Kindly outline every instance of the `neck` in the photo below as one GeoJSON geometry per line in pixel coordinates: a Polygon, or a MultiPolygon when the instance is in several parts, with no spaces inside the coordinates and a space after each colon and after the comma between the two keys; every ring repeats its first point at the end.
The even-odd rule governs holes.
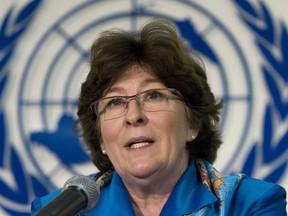
{"type": "Polygon", "coordinates": [[[142,215],[149,216],[160,215],[161,211],[168,199],[173,189],[182,175],[185,171],[188,165],[188,161],[186,161],[184,165],[178,167],[174,167],[173,172],[167,173],[165,174],[160,171],[155,172],[154,174],[144,179],[133,179],[133,181],[125,181],[123,178],[123,181],[129,193],[130,197],[136,216],[144,216],[142,215]]]}
{"type": "Polygon", "coordinates": [[[132,204],[134,211],[136,216],[159,216],[161,212],[161,211],[169,197],[170,193],[169,194],[157,195],[159,194],[150,195],[149,197],[143,198],[136,196],[131,196],[132,204]]]}

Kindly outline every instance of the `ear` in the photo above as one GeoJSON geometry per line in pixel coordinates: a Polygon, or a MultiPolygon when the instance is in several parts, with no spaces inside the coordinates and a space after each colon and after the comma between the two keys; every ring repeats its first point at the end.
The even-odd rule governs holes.
{"type": "Polygon", "coordinates": [[[100,147],[102,151],[105,149],[105,144],[104,146],[103,141],[101,141],[100,146],[100,147]]]}
{"type": "Polygon", "coordinates": [[[105,155],[107,154],[106,151],[105,147],[103,143],[100,144],[100,145],[102,153],[105,155]]]}
{"type": "Polygon", "coordinates": [[[194,128],[190,128],[187,134],[187,138],[186,138],[188,142],[190,142],[194,140],[195,140],[198,135],[199,131],[199,129],[194,128]]]}

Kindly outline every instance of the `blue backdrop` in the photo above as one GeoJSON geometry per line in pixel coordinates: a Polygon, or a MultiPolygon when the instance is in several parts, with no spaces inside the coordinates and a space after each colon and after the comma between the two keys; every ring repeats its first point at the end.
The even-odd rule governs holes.
{"type": "Polygon", "coordinates": [[[174,22],[185,43],[195,49],[204,60],[212,90],[218,98],[223,98],[225,102],[221,122],[224,144],[220,150],[215,165],[220,170],[227,173],[242,172],[250,176],[281,184],[287,189],[288,183],[287,161],[288,155],[288,38],[287,30],[288,20],[285,9],[288,3],[281,0],[269,1],[243,1],[238,0],[229,2],[221,0],[215,1],[151,1],[133,0],[99,1],[68,0],[28,1],[7,1],[1,4],[0,13],[0,215],[30,215],[30,203],[37,196],[41,196],[63,185],[70,176],[80,174],[89,174],[98,170],[92,165],[80,139],[71,130],[72,124],[76,117],[77,101],[81,84],[89,69],[89,49],[93,41],[101,31],[113,27],[118,27],[134,32],[146,21],[153,17],[163,17],[174,22]]]}

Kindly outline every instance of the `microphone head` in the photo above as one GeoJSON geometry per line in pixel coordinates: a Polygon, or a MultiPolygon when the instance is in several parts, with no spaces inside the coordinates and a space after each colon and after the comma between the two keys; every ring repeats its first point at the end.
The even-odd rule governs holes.
{"type": "Polygon", "coordinates": [[[80,175],[76,176],[74,176],[68,179],[64,185],[63,189],[61,190],[63,191],[69,187],[73,186],[80,189],[84,192],[87,197],[87,205],[82,211],[82,212],[86,212],[91,210],[91,209],[95,207],[99,199],[100,195],[100,191],[99,187],[94,180],[86,176],[80,175]]]}

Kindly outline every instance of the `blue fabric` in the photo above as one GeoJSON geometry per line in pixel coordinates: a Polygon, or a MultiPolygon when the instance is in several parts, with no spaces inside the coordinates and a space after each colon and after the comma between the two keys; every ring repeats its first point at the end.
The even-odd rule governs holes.
{"type": "Polygon", "coordinates": [[[231,206],[229,211],[227,215],[235,215],[244,216],[251,215],[256,216],[260,215],[271,216],[287,216],[286,207],[286,193],[284,188],[274,184],[265,182],[257,179],[245,178],[241,183],[233,198],[232,202],[233,206],[231,206]]]}
{"type": "Polygon", "coordinates": [[[160,216],[176,215],[180,215],[190,213],[195,211],[198,209],[211,204],[218,201],[218,198],[212,193],[203,185],[201,180],[197,174],[196,168],[193,159],[190,163],[188,168],[182,176],[176,185],[161,212],[160,216]]]}
{"type": "MultiPolygon", "coordinates": [[[[238,175],[230,176],[223,176],[210,164],[205,162],[209,175],[210,182],[212,188],[217,189],[212,191],[204,184],[196,168],[193,159],[189,164],[189,166],[176,185],[161,212],[160,216],[195,215],[205,215],[209,216],[218,215],[245,216],[250,215],[279,216],[283,216],[287,215],[286,210],[286,193],[284,189],[277,185],[254,179],[243,176],[239,184],[238,179],[238,175]]],[[[135,215],[132,206],[128,193],[119,175],[114,170],[111,183],[101,189],[100,199],[96,207],[91,211],[82,215],[92,216],[93,215],[111,216],[112,215],[131,216],[135,215]]],[[[61,191],[57,190],[44,197],[34,200],[32,204],[32,213],[36,212],[51,200],[55,198],[61,191]]]]}

